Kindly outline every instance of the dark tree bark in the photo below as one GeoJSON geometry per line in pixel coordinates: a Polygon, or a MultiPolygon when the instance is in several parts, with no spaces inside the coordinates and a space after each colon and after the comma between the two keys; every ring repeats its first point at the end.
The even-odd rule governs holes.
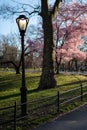
{"type": "Polygon", "coordinates": [[[20,74],[20,65],[16,65],[13,61],[4,61],[6,62],[1,62],[1,64],[12,64],[16,72],[16,74],[20,74]]]}
{"type": "Polygon", "coordinates": [[[56,62],[56,66],[55,70],[56,74],[59,74],[60,72],[60,62],[59,64],[57,60],[56,62]]]}
{"type": "Polygon", "coordinates": [[[59,7],[58,6],[60,1],[61,0],[56,0],[55,4],[54,5],[53,10],[49,10],[48,5],[48,0],[41,0],[41,14],[43,21],[44,38],[44,42],[43,57],[42,72],[42,73],[39,85],[39,87],[37,88],[41,89],[45,89],[52,88],[56,86],[56,81],[54,77],[54,71],[53,60],[53,56],[52,58],[54,44],[53,41],[53,29],[52,22],[52,18],[56,10],[54,9],[59,7]]]}

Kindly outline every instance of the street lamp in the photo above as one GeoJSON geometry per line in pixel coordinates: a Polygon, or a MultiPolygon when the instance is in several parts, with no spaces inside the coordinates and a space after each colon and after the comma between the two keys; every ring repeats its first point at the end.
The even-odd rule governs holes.
{"type": "Polygon", "coordinates": [[[26,115],[27,113],[27,102],[26,104],[27,100],[27,90],[25,82],[25,68],[24,55],[24,37],[26,30],[29,20],[25,15],[20,15],[16,20],[20,33],[21,39],[22,55],[22,58],[21,56],[22,60],[22,86],[20,90],[21,92],[21,113],[22,115],[26,115]]]}

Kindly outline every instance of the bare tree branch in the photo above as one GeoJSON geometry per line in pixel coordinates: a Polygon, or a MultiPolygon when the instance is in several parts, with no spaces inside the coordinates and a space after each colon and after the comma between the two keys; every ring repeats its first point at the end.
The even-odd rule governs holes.
{"type": "Polygon", "coordinates": [[[14,0],[10,0],[13,2],[23,6],[23,5],[28,6],[34,9],[35,9],[35,7],[29,4],[23,3],[23,4],[20,2],[14,0]]]}
{"type": "Polygon", "coordinates": [[[56,0],[53,7],[52,12],[53,13],[51,13],[54,18],[55,15],[58,11],[60,2],[62,2],[62,0],[56,0]]]}
{"type": "Polygon", "coordinates": [[[15,6],[3,4],[4,5],[0,6],[0,16],[4,18],[5,19],[7,19],[9,16],[11,19],[11,15],[13,18],[14,15],[24,13],[30,17],[31,16],[34,14],[35,16],[35,14],[39,14],[40,12],[40,6],[39,5],[36,7],[29,5],[31,4],[21,3],[14,0],[11,0],[11,1],[16,3],[16,6],[14,5],[15,6]],[[30,9],[31,8],[33,9],[30,9]]]}

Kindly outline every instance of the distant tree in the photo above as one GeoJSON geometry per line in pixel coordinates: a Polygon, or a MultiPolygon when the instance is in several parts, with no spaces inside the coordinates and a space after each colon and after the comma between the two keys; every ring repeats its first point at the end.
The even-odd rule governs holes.
{"type": "Polygon", "coordinates": [[[41,39],[39,38],[40,39],[37,38],[33,41],[31,41],[28,37],[27,42],[27,46],[25,55],[31,56],[32,58],[32,63],[33,67],[36,66],[40,65],[39,64],[39,62],[41,66],[42,62],[43,50],[43,43],[41,39]]]}
{"type": "Polygon", "coordinates": [[[18,63],[20,55],[18,52],[19,52],[19,50],[17,46],[17,39],[14,34],[10,34],[12,35],[3,36],[5,35],[0,36],[0,44],[2,44],[2,57],[0,61],[1,64],[7,64],[7,66],[12,67],[11,65],[13,65],[13,66],[16,71],[16,73],[19,73],[19,70],[17,69],[18,67],[18,63]]]}
{"type": "MultiPolygon", "coordinates": [[[[56,70],[57,68],[56,72],[59,73],[59,68],[61,63],[64,59],[66,57],[67,57],[66,59],[69,60],[74,59],[78,59],[76,55],[72,54],[72,51],[73,50],[73,54],[74,52],[75,47],[77,50],[76,49],[77,53],[76,51],[77,55],[79,50],[80,55],[82,52],[80,52],[79,47],[83,42],[81,42],[81,37],[85,35],[87,35],[87,31],[86,22],[87,20],[85,19],[86,13],[86,5],[82,5],[77,3],[73,3],[69,5],[68,6],[66,5],[61,6],[60,10],[57,17],[55,18],[54,23],[54,29],[55,45],[55,52],[56,56],[55,54],[56,62],[56,70]],[[69,55],[67,49],[67,48],[71,50],[70,52],[69,50],[69,55]],[[71,49],[71,44],[73,47],[74,48],[72,49],[71,49]],[[66,51],[66,55],[64,56],[65,51],[66,51]],[[66,47],[65,49],[64,51],[64,47],[66,47]],[[68,56],[71,55],[71,57],[68,56]]],[[[82,59],[82,56],[81,57],[82,59]]]]}
{"type": "MultiPolygon", "coordinates": [[[[21,61],[22,61],[21,56],[21,51],[19,46],[18,48],[19,42],[18,40],[17,42],[17,37],[13,36],[15,37],[8,35],[10,36],[6,35],[8,36],[1,36],[0,39],[0,45],[2,45],[1,48],[1,58],[0,63],[2,64],[6,64],[10,67],[11,65],[11,67],[13,66],[16,72],[16,74],[19,74],[20,73],[21,61]]],[[[39,55],[40,50],[40,46],[41,46],[38,42],[38,45],[35,40],[35,42],[28,39],[26,42],[25,51],[25,56],[28,57],[29,57],[28,62],[30,58],[31,56],[32,58],[36,55],[34,54],[37,54],[39,58],[40,53],[39,55]]],[[[27,58],[26,59],[27,61],[27,58]]]]}

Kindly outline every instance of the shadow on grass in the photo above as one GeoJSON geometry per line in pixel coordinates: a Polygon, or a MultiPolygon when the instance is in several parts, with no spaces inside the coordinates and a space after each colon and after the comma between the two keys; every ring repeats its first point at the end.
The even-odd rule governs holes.
{"type": "MultiPolygon", "coordinates": [[[[21,77],[19,76],[19,77],[16,77],[14,76],[14,77],[10,77],[8,76],[8,77],[5,77],[5,79],[2,80],[0,80],[0,93],[1,91],[6,91],[7,90],[8,91],[8,89],[14,89],[14,88],[17,88],[17,86],[21,86],[21,77]],[[8,78],[9,77],[9,78],[8,78]]],[[[33,84],[33,83],[36,83],[37,81],[39,82],[38,80],[39,80],[39,78],[40,76],[31,76],[31,77],[26,77],[26,82],[27,84],[33,84]]]]}
{"type": "MultiPolygon", "coordinates": [[[[5,100],[10,98],[14,98],[20,96],[20,93],[17,93],[8,95],[2,96],[0,96],[0,100],[5,100]]],[[[27,94],[33,94],[31,93],[42,91],[38,89],[31,89],[33,90],[28,90],[27,94]]]]}

